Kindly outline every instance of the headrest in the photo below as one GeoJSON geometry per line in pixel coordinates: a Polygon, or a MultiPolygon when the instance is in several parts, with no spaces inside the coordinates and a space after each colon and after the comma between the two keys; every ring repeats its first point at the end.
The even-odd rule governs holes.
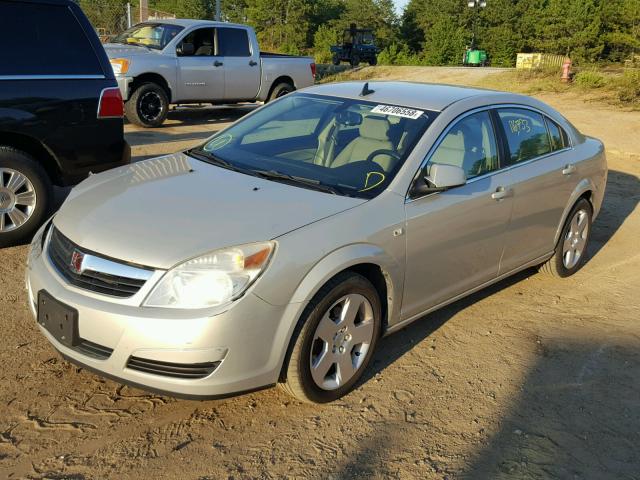
{"type": "Polygon", "coordinates": [[[390,126],[389,122],[385,117],[375,116],[368,116],[363,119],[361,126],[359,127],[360,137],[382,141],[389,141],[388,133],[390,126]]]}

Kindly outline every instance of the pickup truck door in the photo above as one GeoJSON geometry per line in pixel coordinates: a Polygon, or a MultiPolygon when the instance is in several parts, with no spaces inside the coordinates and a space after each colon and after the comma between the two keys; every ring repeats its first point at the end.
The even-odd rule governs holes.
{"type": "Polygon", "coordinates": [[[189,101],[209,101],[222,99],[224,94],[225,76],[222,60],[215,56],[215,28],[199,28],[188,33],[178,46],[176,50],[178,57],[178,79],[177,92],[173,103],[189,101]]]}
{"type": "Polygon", "coordinates": [[[260,54],[257,48],[253,48],[250,39],[248,30],[240,27],[218,27],[217,32],[217,47],[218,59],[222,62],[225,75],[225,85],[224,100],[253,100],[257,97],[260,86],[261,72],[260,54]]]}

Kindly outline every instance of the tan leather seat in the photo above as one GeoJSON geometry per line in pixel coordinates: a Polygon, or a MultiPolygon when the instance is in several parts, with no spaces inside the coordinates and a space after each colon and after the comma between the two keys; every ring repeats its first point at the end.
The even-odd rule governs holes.
{"type": "MultiPolygon", "coordinates": [[[[389,136],[389,132],[390,124],[386,118],[377,116],[366,116],[363,120],[359,128],[359,132],[360,136],[351,141],[339,154],[332,163],[330,167],[335,168],[353,162],[362,161],[366,160],[370,154],[377,150],[395,150],[389,136]]],[[[386,155],[382,154],[373,159],[386,171],[391,170],[396,159],[386,155]]]]}

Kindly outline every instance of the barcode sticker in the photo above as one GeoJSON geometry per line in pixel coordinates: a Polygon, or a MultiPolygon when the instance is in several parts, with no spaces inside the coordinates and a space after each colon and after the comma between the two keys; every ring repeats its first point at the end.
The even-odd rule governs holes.
{"type": "Polygon", "coordinates": [[[425,112],[418,110],[402,107],[386,105],[378,105],[370,111],[374,113],[389,115],[406,118],[417,119],[425,112]]]}

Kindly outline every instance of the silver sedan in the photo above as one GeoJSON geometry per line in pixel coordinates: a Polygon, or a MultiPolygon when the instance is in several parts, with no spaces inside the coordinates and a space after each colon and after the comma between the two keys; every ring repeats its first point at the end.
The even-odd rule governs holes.
{"type": "Polygon", "coordinates": [[[602,142],[583,135],[555,110],[535,99],[506,93],[438,85],[358,82],[317,86],[286,96],[250,114],[192,150],[95,174],[74,189],[58,213],[37,233],[30,250],[26,281],[33,313],[43,334],[66,359],[118,381],[176,396],[208,398],[240,393],[279,384],[299,399],[314,402],[331,402],[354,388],[372,358],[380,338],[449,303],[526,268],[537,266],[558,277],[571,276],[585,264],[592,222],[602,205],[607,169],[602,142]]]}

